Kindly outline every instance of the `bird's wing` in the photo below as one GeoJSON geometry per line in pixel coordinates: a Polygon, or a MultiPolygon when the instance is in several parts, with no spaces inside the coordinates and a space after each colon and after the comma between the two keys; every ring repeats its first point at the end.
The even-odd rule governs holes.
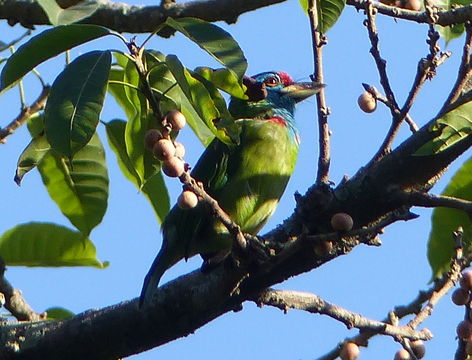
{"type": "MultiPolygon", "coordinates": [[[[194,209],[182,210],[178,206],[174,206],[164,221],[162,229],[165,237],[170,246],[182,246],[181,255],[178,250],[175,257],[190,257],[201,251],[196,244],[201,244],[198,240],[202,233],[205,233],[208,228],[212,223],[212,218],[204,204],[199,203],[194,209]]],[[[218,140],[216,138],[206,149],[192,171],[192,176],[198,181],[202,183],[206,192],[211,196],[215,196],[228,180],[228,170],[229,160],[234,149],[218,140]]]]}

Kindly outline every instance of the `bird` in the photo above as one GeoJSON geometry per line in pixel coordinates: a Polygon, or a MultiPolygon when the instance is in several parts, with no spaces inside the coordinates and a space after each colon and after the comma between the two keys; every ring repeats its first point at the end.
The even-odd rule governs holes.
{"type": "MultiPolygon", "coordinates": [[[[320,91],[326,85],[315,82],[295,82],[287,73],[280,71],[270,71],[244,78],[248,100],[231,98],[228,108],[240,131],[240,143],[229,145],[216,138],[209,144],[191,172],[191,176],[203,185],[206,192],[217,201],[219,205],[240,228],[243,232],[256,235],[274,212],[295,167],[300,140],[294,119],[295,105],[320,91]]],[[[140,306],[150,301],[164,272],[179,261],[200,254],[207,268],[219,262],[231,251],[232,238],[225,226],[213,217],[203,203],[198,203],[197,207],[190,209],[182,209],[175,205],[170,211],[164,220],[161,227],[163,236],[162,246],[145,278],[139,302],[140,306]]]]}

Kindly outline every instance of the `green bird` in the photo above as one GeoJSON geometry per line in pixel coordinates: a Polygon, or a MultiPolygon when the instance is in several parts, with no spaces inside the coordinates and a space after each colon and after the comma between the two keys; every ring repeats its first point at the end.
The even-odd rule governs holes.
{"type": "MultiPolygon", "coordinates": [[[[218,201],[219,205],[244,232],[256,235],[274,212],[295,167],[299,145],[299,137],[294,120],[295,104],[318,92],[325,85],[313,82],[294,82],[290,76],[283,72],[265,72],[245,79],[249,100],[231,99],[229,110],[240,128],[240,143],[236,145],[228,145],[215,138],[206,149],[191,173],[196,180],[202,183],[207,193],[218,201]]],[[[140,299],[140,305],[149,301],[165,271],[179,261],[200,254],[208,265],[215,259],[221,259],[231,251],[232,239],[225,226],[214,218],[203,204],[199,204],[194,208],[186,210],[174,206],[165,219],[162,225],[163,241],[162,246],[145,278],[140,299]]]]}

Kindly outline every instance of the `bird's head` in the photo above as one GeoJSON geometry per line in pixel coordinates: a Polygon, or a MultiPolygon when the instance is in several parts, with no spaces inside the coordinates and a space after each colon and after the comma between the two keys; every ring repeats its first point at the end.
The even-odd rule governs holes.
{"type": "Polygon", "coordinates": [[[292,118],[296,103],[297,103],[319,92],[326,85],[314,82],[295,82],[287,73],[280,71],[262,72],[252,77],[245,77],[244,82],[247,88],[246,93],[249,99],[245,101],[236,99],[232,99],[230,106],[231,111],[235,117],[250,117],[265,116],[266,112],[273,113],[283,112],[292,118]]]}

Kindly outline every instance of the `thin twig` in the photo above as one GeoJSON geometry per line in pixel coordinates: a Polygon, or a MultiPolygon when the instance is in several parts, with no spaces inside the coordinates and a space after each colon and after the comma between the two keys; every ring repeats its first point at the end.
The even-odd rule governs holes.
{"type": "Polygon", "coordinates": [[[428,302],[424,307],[407,325],[412,328],[415,328],[421,324],[426,318],[430,316],[435,306],[438,302],[449,290],[455,286],[459,279],[461,274],[461,271],[470,264],[470,260],[465,260],[463,257],[463,248],[462,243],[463,231],[461,227],[452,234],[455,242],[455,253],[451,261],[451,265],[450,270],[445,278],[433,292],[428,302]]]}
{"type": "Polygon", "coordinates": [[[395,192],[395,196],[398,196],[402,201],[402,202],[411,206],[418,206],[430,208],[435,207],[444,207],[461,210],[469,214],[469,216],[472,216],[472,201],[467,200],[448,196],[440,195],[436,195],[419,191],[414,190],[406,191],[402,191],[395,192]]]}
{"type": "Polygon", "coordinates": [[[2,259],[0,259],[0,294],[3,294],[4,300],[3,306],[19,321],[37,321],[45,318],[46,314],[40,314],[33,311],[22,295],[21,291],[13,287],[4,276],[6,268],[4,263],[2,259]]]}
{"type": "Polygon", "coordinates": [[[19,115],[11,122],[5,127],[0,129],[0,143],[6,143],[6,137],[14,133],[16,129],[17,129],[26,122],[26,120],[36,113],[43,109],[46,100],[49,93],[50,88],[49,86],[45,86],[36,100],[29,106],[23,107],[19,115]]]}
{"type": "MultiPolygon", "coordinates": [[[[318,184],[329,182],[330,153],[330,137],[328,121],[329,109],[326,104],[325,91],[323,88],[316,94],[317,104],[319,139],[319,147],[318,166],[316,182],[318,184]]],[[[311,80],[320,83],[324,83],[323,66],[323,60],[322,49],[326,42],[326,38],[322,36],[319,29],[317,8],[315,0],[308,0],[308,9],[312,38],[312,44],[314,60],[314,73],[311,80]]]]}
{"type": "Polygon", "coordinates": [[[207,194],[202,185],[195,180],[190,174],[189,171],[185,171],[183,175],[178,178],[187,188],[193,192],[198,196],[200,201],[208,205],[211,209],[214,215],[228,230],[233,235],[237,242],[238,246],[242,249],[246,249],[247,245],[247,241],[238,224],[235,223],[230,217],[219,205],[217,201],[207,194]]]}
{"type": "MultiPolygon", "coordinates": [[[[400,306],[396,306],[382,322],[389,323],[393,320],[396,322],[400,319],[412,314],[417,314],[405,327],[416,328],[424,319],[430,315],[434,307],[437,303],[456,283],[460,275],[460,271],[469,266],[471,261],[470,257],[462,259],[462,247],[460,246],[460,229],[454,233],[454,239],[456,243],[456,252],[451,262],[451,271],[443,279],[436,281],[432,287],[424,291],[420,291],[413,301],[406,305],[400,306]],[[421,305],[427,303],[424,307],[421,305]]],[[[368,340],[378,333],[367,331],[361,331],[358,335],[344,340],[330,351],[316,360],[335,360],[339,355],[342,343],[347,342],[353,342],[359,345],[367,346],[368,340]]],[[[400,337],[399,341],[403,340],[400,337]]]]}
{"type": "Polygon", "coordinates": [[[406,116],[410,110],[418,94],[420,89],[427,79],[431,79],[435,75],[435,71],[437,66],[437,56],[440,50],[440,49],[437,43],[439,39],[439,33],[435,31],[433,25],[430,25],[430,28],[428,32],[428,38],[427,43],[429,44],[430,52],[427,56],[419,61],[415,78],[410,91],[397,119],[398,122],[402,121],[406,116]]]}
{"type": "Polygon", "coordinates": [[[401,337],[403,338],[428,340],[432,338],[430,331],[426,329],[419,331],[409,327],[398,327],[385,322],[373,320],[328,302],[314,294],[302,292],[285,290],[266,289],[255,297],[254,301],[259,305],[263,304],[278,308],[286,312],[290,309],[304,310],[310,313],[327,315],[345,324],[349,329],[354,328],[367,331],[371,331],[396,338],[401,337]]]}
{"type": "Polygon", "coordinates": [[[392,89],[390,83],[386,69],[386,61],[381,56],[379,48],[379,39],[375,19],[376,10],[373,5],[373,1],[370,0],[365,3],[365,9],[367,18],[364,22],[364,24],[367,28],[371,45],[370,53],[372,54],[379,74],[381,84],[385,93],[387,100],[391,105],[390,108],[393,120],[385,138],[379,149],[367,166],[369,166],[383,157],[390,151],[390,147],[399,130],[400,124],[395,119],[397,118],[396,111],[399,107],[392,89]]]}
{"type": "Polygon", "coordinates": [[[26,37],[31,35],[32,31],[31,30],[27,30],[26,32],[21,35],[17,38],[13,40],[9,43],[2,46],[0,46],[0,52],[4,51],[10,48],[20,42],[26,37]]]}
{"type": "Polygon", "coordinates": [[[438,45],[439,35],[435,30],[433,24],[436,19],[436,13],[427,0],[426,1],[427,12],[430,22],[428,36],[429,54],[424,58],[419,61],[416,75],[406,100],[402,108],[400,109],[390,85],[386,69],[386,61],[382,59],[378,45],[378,35],[375,22],[375,10],[372,2],[368,2],[366,7],[367,19],[365,23],[368,30],[370,40],[372,45],[371,52],[375,60],[379,74],[382,86],[386,94],[386,98],[381,97],[376,89],[365,84],[364,86],[376,99],[385,103],[390,109],[392,116],[392,123],[380,148],[369,163],[370,165],[379,160],[390,151],[393,142],[398,132],[403,121],[407,122],[412,132],[416,132],[419,128],[410,117],[409,112],[421,88],[425,81],[432,78],[436,73],[436,68],[446,60],[450,55],[449,51],[439,55],[440,49],[438,45]]]}

